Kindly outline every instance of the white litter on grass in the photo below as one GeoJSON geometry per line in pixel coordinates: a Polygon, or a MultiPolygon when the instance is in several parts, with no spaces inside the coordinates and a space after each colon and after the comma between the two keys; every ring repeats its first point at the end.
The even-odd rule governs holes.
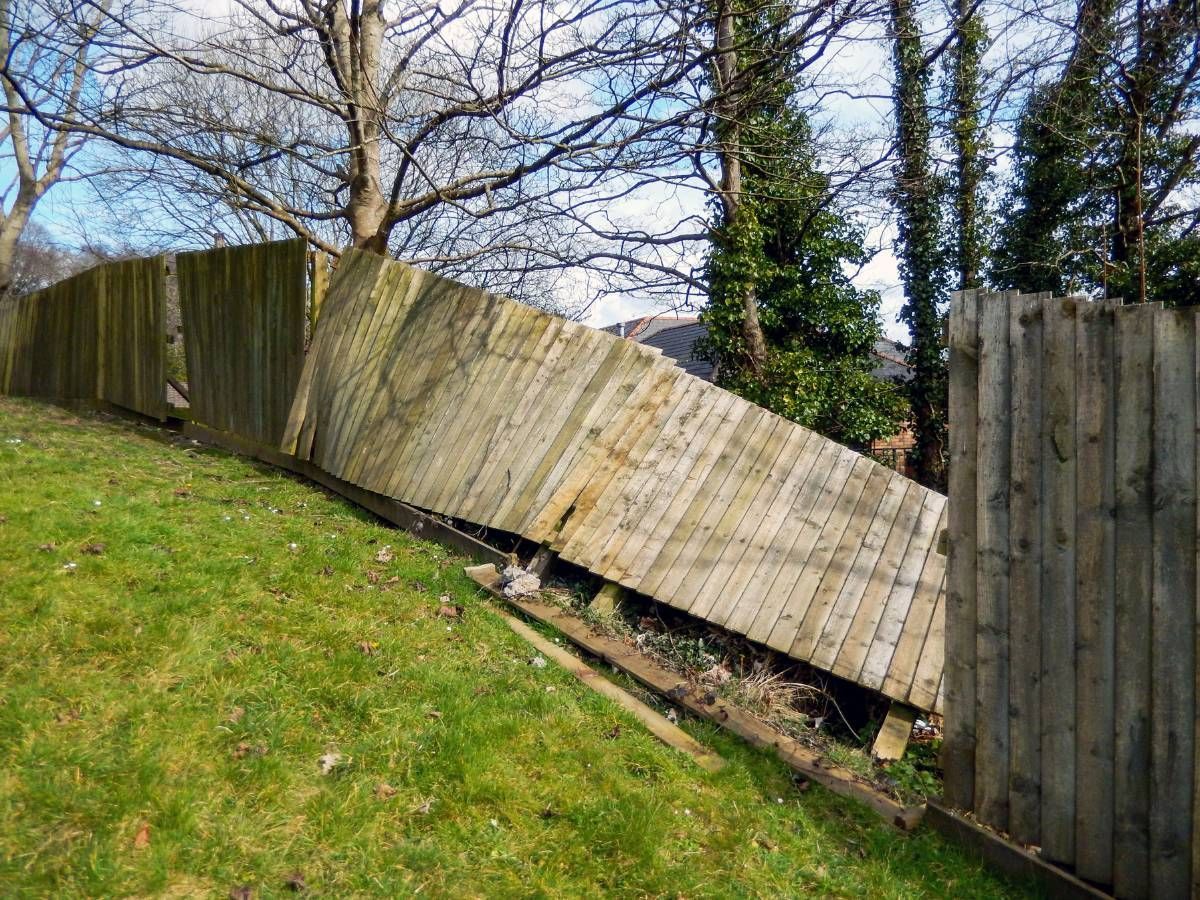
{"type": "Polygon", "coordinates": [[[534,667],[540,669],[546,668],[547,662],[545,658],[540,655],[538,655],[530,660],[530,664],[534,667]]]}
{"type": "Polygon", "coordinates": [[[345,762],[345,758],[341,754],[335,751],[324,753],[318,760],[322,775],[328,775],[345,762]]]}
{"type": "Polygon", "coordinates": [[[232,517],[228,515],[224,515],[223,517],[223,521],[228,522],[232,521],[232,517]]]}
{"type": "Polygon", "coordinates": [[[68,571],[73,571],[77,568],[77,564],[74,562],[68,562],[64,564],[63,568],[68,571]]]}
{"type": "Polygon", "coordinates": [[[539,577],[518,566],[511,565],[502,570],[500,583],[502,592],[505,597],[517,597],[537,593],[541,586],[539,577]]]}
{"type": "Polygon", "coordinates": [[[100,507],[102,504],[101,500],[97,499],[92,501],[93,506],[96,507],[100,507]]]}
{"type": "Polygon", "coordinates": [[[298,544],[294,542],[290,542],[288,545],[288,549],[293,552],[298,550],[298,544]]]}

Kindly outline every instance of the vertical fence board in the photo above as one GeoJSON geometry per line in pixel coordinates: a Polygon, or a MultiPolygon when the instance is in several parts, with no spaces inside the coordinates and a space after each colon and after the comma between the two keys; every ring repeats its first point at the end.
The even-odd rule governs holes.
{"type": "Polygon", "coordinates": [[[1114,700],[1114,489],[1113,306],[1108,302],[1081,304],[1076,331],[1076,506],[1076,636],[1077,658],[1076,689],[1076,871],[1083,877],[1099,883],[1110,883],[1112,873],[1113,837],[1113,794],[1101,787],[1113,784],[1114,700]]]}
{"type": "Polygon", "coordinates": [[[974,292],[961,292],[952,301],[950,323],[949,435],[951,444],[949,519],[949,569],[947,583],[945,691],[946,726],[943,748],[943,762],[946,802],[957,808],[970,809],[974,806],[976,606],[976,499],[978,326],[977,322],[978,295],[974,292]]]}
{"type": "Polygon", "coordinates": [[[1075,338],[1076,300],[1051,300],[1044,311],[1043,338],[1043,426],[1042,447],[1043,471],[1042,569],[1041,760],[1041,814],[1043,855],[1055,862],[1073,862],[1075,853],[1075,491],[1076,487],[1075,438],[1075,338]]]}
{"type": "Polygon", "coordinates": [[[1154,347],[1154,485],[1152,639],[1152,745],[1151,756],[1150,893],[1165,897],[1185,896],[1191,885],[1191,817],[1193,772],[1196,555],[1195,410],[1195,310],[1165,310],[1156,317],[1154,347]]]}
{"type": "Polygon", "coordinates": [[[1148,893],[1151,657],[1152,530],[1153,498],[1151,475],[1153,462],[1153,362],[1155,306],[1120,307],[1116,313],[1115,428],[1118,438],[1115,449],[1115,669],[1114,822],[1113,885],[1119,896],[1133,898],[1148,897],[1148,893]]]}
{"type": "Polygon", "coordinates": [[[1041,489],[1042,361],[1043,303],[1028,295],[1010,303],[1009,337],[1012,356],[1011,500],[1009,513],[1010,579],[1009,625],[1010,643],[1009,722],[1010,744],[1009,798],[1010,832],[1018,840],[1037,843],[1040,826],[1041,765],[1040,761],[1041,587],[1041,489]]]}
{"type": "Polygon", "coordinates": [[[983,821],[1001,830],[1008,827],[1009,724],[1008,719],[1009,492],[1011,405],[1009,334],[1009,298],[1002,295],[986,295],[979,308],[979,382],[977,504],[978,569],[977,574],[977,672],[975,808],[983,821]]]}

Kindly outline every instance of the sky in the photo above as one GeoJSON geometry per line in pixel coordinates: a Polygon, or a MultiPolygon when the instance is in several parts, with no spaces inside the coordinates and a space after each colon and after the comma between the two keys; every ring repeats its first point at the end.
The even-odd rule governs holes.
{"type": "MultiPolygon", "coordinates": [[[[887,100],[890,64],[881,35],[866,28],[831,54],[822,74],[831,81],[855,85],[857,97],[844,92],[823,100],[822,113],[827,123],[844,132],[855,129],[872,136],[887,134],[892,104],[887,100]]],[[[868,223],[867,244],[878,249],[871,261],[854,274],[854,281],[860,288],[878,291],[881,296],[881,322],[886,335],[904,342],[908,331],[896,320],[903,298],[896,257],[890,248],[895,232],[888,220],[888,203],[877,192],[866,208],[859,210],[868,223]]],[[[65,242],[71,242],[74,222],[87,197],[87,189],[77,184],[61,184],[52,189],[40,206],[35,217],[65,242]]],[[[664,308],[652,300],[624,295],[601,299],[590,307],[584,320],[597,327],[653,313],[664,313],[664,308]]],[[[615,210],[618,218],[626,217],[634,221],[646,216],[679,215],[703,213],[702,201],[659,198],[643,196],[623,201],[628,207],[615,210]],[[687,209],[688,203],[695,203],[696,209],[687,209]]],[[[192,0],[196,12],[218,14],[228,11],[231,0],[192,0]]],[[[5,176],[5,162],[0,159],[0,177],[5,176]]]]}

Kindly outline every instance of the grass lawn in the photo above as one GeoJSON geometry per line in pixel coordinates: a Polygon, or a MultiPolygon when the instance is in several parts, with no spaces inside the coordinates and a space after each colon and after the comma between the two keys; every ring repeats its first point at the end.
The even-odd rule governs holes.
{"type": "Polygon", "coordinates": [[[819,789],[798,790],[786,767],[704,722],[682,724],[730,762],[715,776],[659,743],[631,718],[551,664],[536,668],[531,648],[508,629],[447,550],[386,527],[343,501],[267,467],[119,421],[0,398],[0,822],[0,894],[7,896],[277,896],[302,887],[319,896],[740,896],[991,897],[1019,894],[929,831],[903,835],[858,806],[819,789]],[[459,620],[437,615],[443,593],[466,608],[459,620]]]}

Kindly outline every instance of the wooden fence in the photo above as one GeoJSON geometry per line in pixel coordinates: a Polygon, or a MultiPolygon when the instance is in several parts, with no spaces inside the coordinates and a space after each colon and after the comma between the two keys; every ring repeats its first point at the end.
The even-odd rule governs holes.
{"type": "Polygon", "coordinates": [[[943,653],[945,557],[938,550],[946,515],[945,499],[863,456],[687,374],[652,349],[369,254],[345,254],[326,296],[282,447],[348,482],[419,507],[549,544],[568,562],[923,710],[939,708],[943,653]]]}
{"type": "Polygon", "coordinates": [[[155,418],[165,418],[165,359],[163,257],[115,262],[96,267],[33,294],[0,302],[0,393],[57,399],[106,400],[155,418]]]}
{"type": "MultiPolygon", "coordinates": [[[[278,446],[352,484],[430,511],[525,536],[608,579],[915,707],[936,710],[941,706],[946,565],[940,538],[946,523],[946,500],[867,458],[683,372],[658,351],[369,254],[347,252],[330,284],[306,358],[308,307],[317,308],[324,268],[316,266],[310,299],[304,243],[293,241],[179,254],[177,268],[193,420],[262,445],[278,446]]],[[[97,397],[160,416],[165,395],[162,260],[105,266],[0,310],[5,391],[55,397],[97,397]]]]}
{"type": "Polygon", "coordinates": [[[945,775],[947,800],[1021,842],[1039,845],[1043,856],[1124,897],[1187,897],[1200,873],[1200,842],[1193,840],[1197,738],[1197,310],[1028,296],[968,293],[954,299],[950,323],[952,456],[947,630],[945,775]]]}
{"type": "Polygon", "coordinates": [[[281,439],[303,363],[308,302],[306,242],[298,239],[257,245],[237,246],[177,255],[177,271],[189,384],[190,413],[195,421],[267,444],[277,444],[281,439]]]}

